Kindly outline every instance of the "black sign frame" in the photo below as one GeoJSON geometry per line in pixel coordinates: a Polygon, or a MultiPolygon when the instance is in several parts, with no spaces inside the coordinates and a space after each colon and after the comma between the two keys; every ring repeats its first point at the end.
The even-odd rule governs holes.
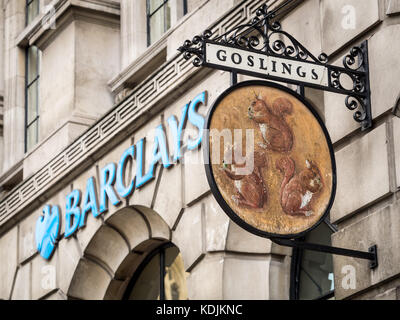
{"type": "MultiPolygon", "coordinates": [[[[178,49],[186,60],[191,60],[195,67],[203,66],[231,72],[231,85],[237,84],[237,74],[245,74],[265,80],[276,80],[298,85],[299,90],[304,93],[304,87],[310,87],[345,95],[345,105],[349,110],[354,111],[353,117],[355,121],[361,124],[361,130],[365,131],[372,127],[371,95],[369,70],[368,41],[364,41],[358,46],[354,46],[343,59],[343,67],[328,64],[328,56],[323,52],[317,58],[306,48],[290,34],[282,30],[281,25],[276,19],[279,10],[290,4],[290,0],[270,12],[267,4],[262,5],[256,12],[256,17],[249,23],[237,26],[221,35],[218,34],[219,30],[214,30],[216,34],[214,39],[212,30],[205,30],[203,34],[196,36],[191,40],[186,40],[183,45],[178,49]],[[328,87],[315,85],[283,78],[278,79],[268,75],[261,76],[255,73],[233,68],[227,68],[217,64],[207,64],[206,43],[216,43],[220,45],[294,61],[313,62],[317,65],[324,66],[328,69],[328,87]],[[341,80],[343,73],[352,79],[353,85],[352,89],[346,89],[341,80]],[[274,41],[273,37],[277,34],[289,40],[289,45],[279,39],[274,41]]],[[[369,265],[372,270],[378,266],[377,245],[371,246],[367,252],[303,242],[295,239],[270,237],[270,240],[280,245],[352,257],[369,260],[369,265]]]]}
{"type": "Polygon", "coordinates": [[[229,217],[237,224],[244,229],[252,233],[265,238],[282,239],[293,239],[300,238],[315,228],[324,221],[329,213],[335,199],[337,183],[336,164],[333,147],[328,131],[326,127],[318,113],[306,99],[289,88],[276,83],[260,80],[251,80],[242,82],[230,87],[221,94],[214,102],[208,112],[205,123],[203,141],[203,153],[206,176],[212,192],[217,202],[229,217]],[[327,206],[324,212],[316,223],[309,228],[299,233],[293,234],[276,234],[263,231],[256,228],[247,223],[238,216],[226,202],[222,196],[215,180],[212,168],[212,163],[210,157],[210,125],[212,117],[220,102],[228,95],[237,89],[253,85],[266,86],[281,90],[289,94],[300,101],[312,114],[320,126],[326,139],[329,151],[332,170],[332,189],[330,198],[327,206]]]}

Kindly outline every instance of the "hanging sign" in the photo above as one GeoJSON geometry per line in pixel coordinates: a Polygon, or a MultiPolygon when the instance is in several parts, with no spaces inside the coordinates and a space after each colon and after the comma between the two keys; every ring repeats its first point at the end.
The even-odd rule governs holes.
{"type": "Polygon", "coordinates": [[[270,238],[294,238],[302,236],[320,223],[329,211],[333,203],[336,187],[336,169],[331,140],[323,123],[318,114],[306,100],[288,88],[274,83],[263,81],[248,81],[237,84],[225,91],[215,102],[209,112],[206,122],[204,155],[207,178],[215,197],[222,208],[238,225],[255,234],[270,238]]]}

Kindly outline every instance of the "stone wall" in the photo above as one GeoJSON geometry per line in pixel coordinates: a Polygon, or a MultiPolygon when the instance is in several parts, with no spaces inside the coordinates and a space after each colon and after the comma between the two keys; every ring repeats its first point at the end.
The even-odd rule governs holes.
{"type": "MultiPolygon", "coordinates": [[[[56,204],[65,209],[65,196],[75,188],[84,190],[88,177],[94,176],[98,182],[99,168],[110,162],[117,162],[122,151],[142,138],[171,115],[179,116],[181,107],[202,91],[208,90],[208,105],[199,111],[204,114],[215,98],[230,85],[228,73],[196,69],[176,55],[176,49],[186,38],[190,38],[210,25],[218,32],[235,23],[234,16],[246,21],[261,1],[229,1],[213,10],[213,1],[193,2],[193,12],[169,33],[159,52],[153,47],[148,50],[157,57],[155,65],[145,72],[147,63],[135,65],[140,49],[129,47],[133,30],[127,28],[121,35],[121,64],[118,57],[112,62],[122,70],[112,84],[121,102],[79,137],[82,128],[77,129],[74,143],[65,138],[67,133],[60,130],[52,145],[69,145],[66,149],[55,151],[53,160],[40,163],[42,149],[38,148],[31,159],[32,166],[25,166],[24,171],[30,175],[0,203],[0,261],[8,261],[0,264],[0,299],[87,299],[118,298],[146,252],[166,241],[171,241],[178,246],[183,256],[190,299],[287,299],[289,294],[290,260],[291,250],[274,245],[270,241],[249,234],[230,221],[218,206],[210,192],[202,165],[193,160],[201,158],[202,149],[186,154],[185,161],[168,169],[158,167],[155,179],[117,207],[111,206],[108,213],[97,220],[89,213],[87,226],[69,239],[62,239],[49,263],[39,256],[34,245],[35,223],[45,204],[56,204]],[[227,9],[237,5],[232,12],[227,9]],[[214,21],[205,20],[210,15],[214,21]]],[[[334,144],[338,173],[338,184],[336,200],[331,212],[331,220],[340,230],[331,237],[334,246],[365,250],[377,243],[379,267],[371,271],[366,260],[334,256],[335,299],[397,299],[399,295],[399,246],[400,128],[400,120],[390,113],[399,96],[398,75],[400,40],[400,0],[337,1],[325,0],[304,0],[282,19],[283,28],[292,33],[316,55],[323,51],[328,54],[331,63],[338,64],[354,45],[368,38],[372,95],[373,128],[363,132],[353,118],[353,113],[346,109],[343,96],[307,89],[306,94],[324,118],[334,144]]],[[[6,38],[5,122],[10,128],[23,108],[23,67],[16,62],[24,58],[14,42],[6,38]]],[[[73,24],[73,28],[81,28],[81,37],[67,29],[61,31],[74,38],[69,42],[81,48],[77,80],[83,84],[92,79],[94,66],[84,47],[87,28],[73,24]]],[[[22,157],[20,123],[5,135],[5,169],[14,164],[22,157]]],[[[15,38],[23,28],[23,12],[10,0],[6,8],[5,34],[15,38]]],[[[85,111],[85,105],[98,100],[88,101],[81,90],[75,97],[79,111],[85,111]]],[[[100,77],[103,85],[112,72],[105,65],[100,77]]],[[[107,110],[102,109],[94,117],[104,114],[107,110]]],[[[121,0],[123,8],[129,4],[121,0]]],[[[86,88],[93,94],[93,86],[86,88]]]]}
{"type": "Polygon", "coordinates": [[[339,226],[339,231],[332,236],[332,242],[334,246],[367,251],[370,246],[377,244],[379,265],[375,270],[369,270],[368,261],[338,256],[334,256],[335,292],[335,299],[353,298],[386,299],[398,299],[395,293],[398,285],[394,279],[399,276],[398,261],[400,257],[398,247],[399,243],[398,202],[399,167],[400,159],[396,150],[399,149],[398,134],[398,119],[393,117],[391,110],[394,106],[400,89],[398,85],[396,67],[399,63],[398,51],[400,46],[400,26],[395,14],[399,12],[399,1],[321,1],[322,25],[322,49],[329,54],[339,63],[344,55],[352,46],[368,39],[371,84],[373,127],[363,133],[352,117],[352,113],[345,108],[342,97],[328,93],[325,94],[325,113],[326,123],[334,144],[336,154],[338,186],[335,203],[331,212],[331,221],[339,226]],[[352,17],[353,11],[355,21],[343,20],[343,14],[352,17]],[[382,290],[376,289],[382,286],[382,290]]]}

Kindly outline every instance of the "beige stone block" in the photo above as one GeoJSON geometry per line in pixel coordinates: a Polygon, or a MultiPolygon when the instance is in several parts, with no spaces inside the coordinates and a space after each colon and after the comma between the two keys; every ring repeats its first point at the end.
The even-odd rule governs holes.
{"type": "Polygon", "coordinates": [[[377,0],[357,0],[355,1],[341,0],[332,1],[328,0],[323,0],[321,3],[322,29],[322,51],[329,55],[333,53],[364,32],[380,21],[379,14],[379,6],[377,0]]]}
{"type": "Polygon", "coordinates": [[[77,20],[75,28],[75,52],[76,56],[75,65],[75,107],[74,113],[81,115],[86,115],[97,118],[103,115],[113,107],[113,98],[107,85],[108,81],[118,73],[120,65],[119,44],[120,37],[118,25],[93,23],[89,21],[77,20]]]}
{"type": "Polygon", "coordinates": [[[161,178],[154,204],[154,209],[166,222],[171,229],[173,227],[178,217],[181,212],[183,207],[182,194],[182,167],[178,164],[174,164],[172,168],[164,169],[162,173],[161,178]]]}
{"type": "Polygon", "coordinates": [[[109,267],[114,273],[117,269],[121,263],[129,253],[129,248],[123,237],[115,230],[107,226],[103,226],[95,235],[87,247],[85,251],[85,256],[93,257],[99,260],[109,267]]]}
{"type": "Polygon", "coordinates": [[[342,229],[338,232],[332,235],[332,245],[356,250],[367,251],[370,246],[377,245],[378,251],[378,267],[372,271],[369,267],[369,262],[366,260],[351,258],[342,256],[333,256],[335,280],[335,293],[336,299],[342,299],[361,291],[371,286],[374,286],[399,274],[400,270],[400,250],[399,245],[400,215],[399,217],[400,206],[398,202],[393,205],[386,207],[369,215],[363,219],[342,229]],[[350,287],[351,282],[349,278],[351,274],[355,275],[355,287],[350,287]]]}
{"type": "Polygon", "coordinates": [[[51,86],[44,85],[40,85],[39,93],[40,103],[40,140],[44,139],[51,133],[62,126],[70,116],[74,105],[75,63],[76,56],[75,47],[75,38],[76,32],[75,23],[70,23],[67,27],[60,31],[50,44],[42,49],[42,58],[40,80],[41,84],[51,83],[51,86]],[[63,56],[63,63],[60,63],[59,56],[63,56]]]}
{"type": "Polygon", "coordinates": [[[68,296],[75,298],[86,300],[102,300],[109,285],[112,279],[108,273],[101,267],[97,264],[91,261],[86,259],[82,259],[79,264],[73,279],[71,285],[68,296]]]}
{"type": "MultiPolygon", "coordinates": [[[[101,178],[103,169],[111,163],[115,163],[116,171],[117,172],[120,159],[123,154],[128,148],[132,146],[131,140],[130,138],[123,141],[116,146],[113,150],[108,153],[101,159],[97,163],[99,170],[99,179],[101,178]]],[[[116,196],[120,201],[119,205],[114,206],[111,202],[107,196],[108,207],[108,211],[103,214],[103,217],[106,219],[110,217],[121,210],[126,206],[127,200],[118,195],[116,187],[116,177],[112,188],[116,196]]],[[[136,161],[129,160],[125,171],[124,184],[127,187],[135,177],[136,171],[136,161]]],[[[100,180],[99,181],[100,186],[100,180]]],[[[135,192],[135,190],[132,191],[135,192]]]]}
{"type": "Polygon", "coordinates": [[[162,165],[158,164],[155,169],[154,174],[155,178],[150,181],[146,184],[139,188],[135,188],[133,195],[129,200],[129,205],[133,206],[137,205],[141,205],[151,209],[153,202],[157,185],[157,181],[159,178],[161,171],[161,166],[162,165]]]}
{"type": "Polygon", "coordinates": [[[225,258],[224,264],[223,281],[223,299],[230,300],[269,300],[269,285],[270,263],[270,257],[238,256],[230,256],[225,258]]]}
{"type": "Polygon", "coordinates": [[[228,228],[230,223],[230,219],[221,208],[212,195],[206,197],[203,202],[205,206],[205,231],[206,251],[222,251],[226,249],[226,245],[228,232],[228,228]]]}
{"type": "Polygon", "coordinates": [[[166,240],[170,240],[171,238],[171,234],[169,226],[167,224],[161,217],[158,213],[153,210],[143,206],[135,206],[135,208],[134,209],[139,211],[143,214],[149,225],[152,239],[166,240]]]}
{"type": "Polygon", "coordinates": [[[224,299],[223,292],[224,254],[214,254],[212,255],[206,255],[194,269],[192,270],[187,279],[188,296],[189,300],[220,300],[224,299]]]}
{"type": "MultiPolygon", "coordinates": [[[[11,109],[7,108],[7,99],[10,99],[6,94],[4,98],[6,103],[4,107],[3,119],[3,123],[5,128],[12,128],[12,130],[4,130],[3,134],[4,138],[4,149],[3,168],[2,172],[6,172],[8,170],[17,163],[23,159],[24,155],[24,124],[19,120],[25,118],[25,107],[18,105],[12,108],[11,109]]],[[[24,87],[23,85],[22,88],[14,89],[15,90],[21,89],[23,93],[24,87]]]]}
{"type": "Polygon", "coordinates": [[[272,255],[271,257],[268,277],[269,275],[269,300],[289,300],[290,296],[290,288],[291,266],[291,257],[287,256],[283,258],[280,256],[276,256],[272,255]]]}
{"type": "Polygon", "coordinates": [[[15,274],[17,269],[18,249],[17,242],[18,244],[18,229],[15,227],[9,231],[0,238],[0,261],[3,261],[0,264],[0,273],[1,277],[0,286],[0,299],[9,299],[10,297],[15,274]]]}
{"type": "MultiPolygon", "coordinates": [[[[72,190],[71,185],[66,185],[63,189],[59,190],[56,194],[41,205],[38,209],[39,213],[41,214],[43,209],[45,205],[58,206],[60,211],[61,219],[60,237],[64,236],[65,229],[65,225],[66,221],[65,222],[66,202],[66,197],[72,190]]],[[[85,188],[80,191],[84,192],[85,188]]],[[[34,228],[36,223],[35,221],[34,228]]]]}
{"type": "Polygon", "coordinates": [[[132,18],[136,15],[140,16],[144,19],[146,12],[146,3],[141,1],[121,0],[121,69],[125,68],[139,56],[141,52],[145,51],[147,47],[147,29],[145,23],[141,23],[140,19],[132,18]]]}
{"type": "Polygon", "coordinates": [[[0,137],[0,149],[2,153],[2,155],[0,157],[0,175],[2,172],[3,164],[4,152],[3,154],[4,150],[4,138],[2,137],[0,137]]]}
{"type": "Polygon", "coordinates": [[[104,300],[122,300],[124,294],[127,287],[129,283],[129,280],[122,281],[113,279],[110,284],[104,297],[104,300]]]}
{"type": "Polygon", "coordinates": [[[387,152],[386,125],[383,124],[367,134],[360,139],[355,141],[336,153],[337,175],[337,188],[336,199],[331,211],[331,220],[335,222],[345,217],[349,214],[373,202],[386,195],[390,192],[387,152]]]}
{"type": "Polygon", "coordinates": [[[18,268],[17,274],[15,280],[15,285],[14,283],[11,299],[14,300],[30,300],[32,299],[31,288],[31,263],[26,263],[28,264],[23,265],[18,268]]]}
{"type": "Polygon", "coordinates": [[[394,15],[400,13],[400,1],[398,0],[385,0],[386,8],[386,14],[389,15],[394,15]]]}
{"type": "Polygon", "coordinates": [[[345,105],[345,96],[333,93],[328,92],[324,92],[325,98],[325,112],[326,126],[333,144],[350,133],[361,129],[360,123],[356,122],[353,117],[354,112],[347,109],[345,105]]]}
{"type": "Polygon", "coordinates": [[[58,130],[53,132],[43,141],[35,148],[29,153],[25,156],[23,165],[24,167],[23,173],[25,178],[26,178],[34,174],[41,169],[49,162],[58,155],[71,143],[82,133],[89,127],[81,124],[73,123],[66,123],[58,130]]]}
{"type": "MultiPolygon", "coordinates": [[[[158,115],[149,121],[134,134],[134,141],[136,145],[140,140],[145,139],[144,151],[145,155],[144,154],[143,175],[144,175],[148,172],[152,156],[154,144],[155,131],[156,127],[161,124],[161,119],[158,115]]],[[[129,205],[142,205],[151,208],[153,200],[158,178],[159,177],[161,164],[157,164],[155,171],[155,178],[139,188],[135,188],[134,194],[129,200],[129,205]]],[[[137,147],[135,151],[137,154],[137,147]]],[[[136,162],[135,167],[136,169],[136,162]]],[[[137,186],[137,179],[136,184],[137,186]]]]}
{"type": "Polygon", "coordinates": [[[397,288],[393,288],[389,290],[388,290],[383,293],[379,294],[372,299],[373,300],[398,300],[397,293],[397,288]]]}
{"type": "Polygon", "coordinates": [[[234,0],[226,0],[222,1],[212,0],[209,1],[202,7],[180,25],[167,39],[168,43],[167,60],[174,56],[177,52],[176,50],[181,46],[186,39],[192,39],[195,35],[200,34],[211,25],[211,23],[215,21],[223,15],[230,8],[234,5],[234,0]]]}
{"type": "Polygon", "coordinates": [[[172,236],[172,242],[180,249],[184,264],[186,270],[191,267],[196,260],[199,259],[204,252],[203,226],[204,212],[205,208],[203,203],[198,203],[195,205],[185,209],[177,227],[172,236]]]}
{"type": "MultiPolygon", "coordinates": [[[[4,91],[4,50],[5,46],[4,41],[4,24],[3,22],[0,26],[0,36],[1,34],[0,41],[0,74],[3,76],[0,76],[0,93],[3,93],[4,91]]],[[[1,21],[4,21],[4,11],[1,11],[0,13],[0,17],[1,21]]]]}
{"type": "Polygon", "coordinates": [[[115,274],[114,279],[125,280],[130,281],[130,280],[134,273],[143,261],[145,259],[146,255],[145,253],[135,253],[131,252],[124,260],[119,267],[116,273],[115,274]]]}
{"type": "MultiPolygon", "coordinates": [[[[84,251],[87,245],[90,241],[94,235],[102,225],[102,220],[103,216],[101,215],[96,218],[94,217],[92,212],[88,212],[86,215],[86,226],[78,230],[76,234],[82,251],[84,251]]],[[[99,208],[99,184],[97,172],[96,167],[92,167],[73,181],[73,189],[81,190],[81,197],[80,208],[82,209],[83,200],[85,193],[87,181],[90,177],[94,177],[96,182],[96,188],[95,192],[97,196],[97,204],[99,208]]]]}
{"type": "Polygon", "coordinates": [[[135,248],[140,244],[150,238],[149,231],[145,221],[141,215],[136,211],[130,208],[124,208],[117,213],[106,220],[106,224],[110,225],[114,228],[118,229],[124,236],[127,240],[132,251],[135,248]]]}
{"type": "Polygon", "coordinates": [[[186,152],[184,158],[184,176],[185,186],[184,190],[185,200],[186,205],[190,205],[192,204],[206,193],[210,191],[210,188],[206,177],[203,158],[203,148],[200,149],[186,152]]]}
{"type": "MultiPolygon", "coordinates": [[[[352,111],[347,108],[345,104],[345,100],[346,96],[341,94],[333,93],[325,91],[321,91],[324,97],[324,112],[325,124],[329,133],[331,139],[333,144],[347,135],[357,130],[361,130],[361,126],[360,123],[356,122],[353,117],[354,113],[357,110],[352,111]]],[[[338,59],[331,64],[343,67],[343,56],[338,59]]],[[[350,88],[347,76],[340,79],[346,88],[350,88]]]]}
{"type": "Polygon", "coordinates": [[[58,288],[57,269],[58,265],[58,261],[56,257],[54,257],[49,261],[44,259],[39,255],[34,258],[31,263],[32,269],[32,299],[35,300],[39,299],[43,297],[58,288]]]}
{"type": "Polygon", "coordinates": [[[371,90],[372,113],[374,118],[391,109],[396,103],[399,92],[399,87],[394,80],[398,77],[397,69],[392,67],[400,64],[400,57],[398,53],[400,49],[400,25],[391,25],[381,29],[373,35],[369,41],[369,54],[370,68],[371,90]],[[388,39],[390,39],[390,45],[388,45],[388,39]]]}
{"type": "Polygon", "coordinates": [[[57,273],[58,285],[62,292],[67,293],[69,288],[71,284],[71,281],[76,271],[79,262],[82,256],[82,252],[78,241],[75,237],[71,237],[71,238],[63,240],[59,242],[58,247],[55,253],[57,255],[58,263],[57,273]]]}
{"type": "Polygon", "coordinates": [[[305,88],[305,96],[307,100],[316,111],[324,123],[325,123],[325,107],[326,109],[325,102],[325,98],[324,91],[316,89],[310,88],[305,88]]]}
{"type": "Polygon", "coordinates": [[[400,119],[398,118],[393,118],[393,132],[394,138],[395,158],[396,178],[397,187],[400,187],[400,119]]]}
{"type": "Polygon", "coordinates": [[[241,252],[252,253],[267,253],[271,252],[271,248],[272,244],[270,240],[257,236],[249,232],[242,228],[232,221],[230,221],[228,231],[226,249],[229,251],[241,252]]]}
{"type": "MultiPolygon", "coordinates": [[[[392,66],[400,63],[400,59],[396,53],[400,48],[400,38],[399,34],[400,30],[400,26],[393,25],[382,28],[377,32],[368,40],[369,52],[369,57],[372,112],[373,118],[377,117],[391,109],[395,105],[398,94],[398,88],[392,79],[396,77],[395,71],[392,66]],[[392,46],[386,46],[387,39],[392,39],[392,46]]],[[[325,92],[325,111],[326,125],[331,136],[332,141],[336,142],[347,135],[357,130],[360,130],[360,124],[353,120],[353,116],[354,112],[347,109],[345,105],[345,96],[329,92],[325,92]]],[[[333,62],[334,65],[343,66],[343,56],[333,62]]],[[[346,88],[350,88],[347,76],[342,78],[346,88]]]]}
{"type": "MultiPolygon", "coordinates": [[[[319,17],[320,15],[320,0],[310,0],[301,3],[296,7],[281,21],[282,29],[293,36],[317,58],[321,53],[321,26],[319,17]]],[[[289,39],[284,38],[286,45],[293,45],[289,39]]]]}
{"type": "Polygon", "coordinates": [[[53,293],[45,298],[45,300],[54,300],[56,301],[61,300],[59,301],[67,300],[67,297],[62,291],[58,290],[57,292],[53,293]]]}
{"type": "MultiPolygon", "coordinates": [[[[184,167],[184,201],[186,205],[192,205],[197,199],[201,197],[210,190],[205,173],[204,164],[203,150],[201,147],[199,150],[187,151],[184,154],[184,158],[182,162],[184,167]]],[[[216,71],[203,81],[193,84],[193,89],[188,93],[183,96],[177,101],[176,105],[180,107],[192,100],[199,94],[205,91],[207,92],[207,105],[198,107],[198,112],[205,118],[212,104],[222,92],[226,90],[230,85],[230,80],[229,73],[216,71]]],[[[184,147],[188,138],[195,139],[198,137],[198,129],[189,122],[188,121],[184,135],[184,147]]]]}
{"type": "Polygon", "coordinates": [[[18,253],[19,257],[18,258],[18,262],[21,263],[30,258],[37,253],[36,243],[35,239],[35,235],[36,223],[40,215],[42,215],[42,208],[40,207],[32,212],[32,214],[25,218],[19,225],[19,239],[18,243],[19,247],[18,253]]]}

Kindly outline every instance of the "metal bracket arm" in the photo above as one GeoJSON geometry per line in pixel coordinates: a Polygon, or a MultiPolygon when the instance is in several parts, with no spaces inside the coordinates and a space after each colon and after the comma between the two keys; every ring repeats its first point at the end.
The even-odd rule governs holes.
{"type": "Polygon", "coordinates": [[[309,250],[339,255],[346,256],[363,259],[370,260],[370,268],[373,269],[377,267],[378,265],[377,246],[375,245],[369,248],[368,252],[360,251],[323,245],[292,240],[271,238],[271,242],[272,241],[279,245],[309,250]]]}

